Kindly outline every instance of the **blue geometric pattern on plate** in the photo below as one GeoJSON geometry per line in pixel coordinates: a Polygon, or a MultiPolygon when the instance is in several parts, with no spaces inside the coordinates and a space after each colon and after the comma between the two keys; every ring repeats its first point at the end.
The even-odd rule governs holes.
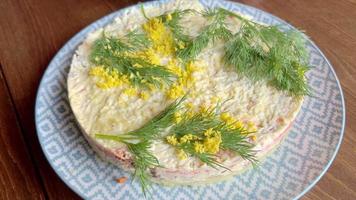
{"type": "MultiPolygon", "coordinates": [[[[340,85],[332,67],[325,57],[313,42],[308,41],[308,47],[310,51],[310,63],[313,68],[307,74],[308,81],[313,91],[313,97],[306,97],[303,105],[290,132],[282,144],[272,155],[267,158],[257,170],[250,170],[228,181],[201,187],[167,187],[153,184],[152,191],[154,199],[286,199],[299,198],[313,186],[327,170],[334,158],[342,140],[345,118],[345,110],[343,97],[340,85]]],[[[37,131],[41,146],[49,162],[60,178],[79,195],[86,199],[135,199],[142,198],[140,185],[136,181],[119,184],[115,182],[114,177],[130,176],[111,164],[100,159],[90,147],[80,132],[70,108],[67,97],[66,79],[73,54],[77,47],[85,38],[88,33],[104,26],[133,7],[129,7],[113,13],[95,22],[81,31],[64,45],[50,63],[42,79],[37,96],[35,114],[37,131]]],[[[201,2],[207,7],[220,6],[230,10],[251,16],[254,20],[268,24],[279,24],[286,28],[294,28],[278,18],[255,8],[240,4],[226,1],[202,0],[201,2]]],[[[146,2],[144,6],[156,6],[162,2],[146,2]]]]}

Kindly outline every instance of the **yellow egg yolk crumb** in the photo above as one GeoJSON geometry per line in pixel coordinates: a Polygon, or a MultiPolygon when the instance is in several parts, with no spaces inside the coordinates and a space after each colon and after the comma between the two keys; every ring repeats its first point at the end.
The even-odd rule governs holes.
{"type": "Polygon", "coordinates": [[[200,104],[199,111],[203,114],[209,113],[209,111],[210,107],[204,104],[202,104],[201,106],[200,104]]]}
{"type": "Polygon", "coordinates": [[[191,87],[195,81],[193,74],[195,72],[199,70],[200,68],[196,66],[193,62],[189,62],[185,67],[185,70],[181,69],[181,67],[177,65],[177,60],[173,59],[172,59],[167,63],[167,68],[171,70],[172,72],[178,76],[178,80],[171,87],[166,93],[166,96],[170,99],[176,99],[184,95],[185,94],[187,89],[191,88],[191,87]]]}
{"type": "Polygon", "coordinates": [[[178,144],[178,141],[175,135],[170,135],[172,136],[167,136],[166,139],[168,143],[174,146],[178,144]]]}
{"type": "Polygon", "coordinates": [[[169,70],[179,77],[181,76],[182,72],[182,70],[178,63],[179,62],[175,59],[173,58],[171,59],[170,59],[166,66],[169,70]]]}
{"type": "Polygon", "coordinates": [[[220,115],[220,119],[226,123],[229,124],[233,123],[235,120],[229,113],[223,112],[225,113],[221,113],[220,115]]]}
{"type": "Polygon", "coordinates": [[[234,128],[239,129],[243,129],[244,128],[244,124],[240,121],[238,121],[233,124],[234,128]]]}
{"type": "Polygon", "coordinates": [[[197,138],[195,137],[197,136],[195,136],[191,134],[185,134],[184,136],[179,139],[179,141],[181,144],[189,142],[197,138]]]}
{"type": "Polygon", "coordinates": [[[186,118],[188,118],[188,119],[193,117],[195,114],[196,113],[192,110],[187,110],[185,113],[186,118]]]}
{"type": "Polygon", "coordinates": [[[180,160],[184,160],[187,159],[188,156],[187,155],[184,150],[181,150],[181,149],[177,151],[177,156],[180,160]]]}
{"type": "Polygon", "coordinates": [[[220,132],[216,131],[214,135],[211,137],[206,137],[204,140],[203,144],[206,152],[208,153],[215,154],[219,151],[220,145],[222,141],[220,132]]]}
{"type": "Polygon", "coordinates": [[[174,121],[177,125],[180,121],[181,123],[182,118],[182,114],[179,112],[175,112],[174,115],[174,121]]]}
{"type": "Polygon", "coordinates": [[[210,128],[208,129],[204,132],[204,136],[208,137],[212,136],[214,132],[213,129],[214,128],[210,128]]]}
{"type": "Polygon", "coordinates": [[[193,109],[194,106],[193,103],[189,102],[185,104],[185,108],[189,109],[189,110],[193,109]]]}
{"type": "Polygon", "coordinates": [[[205,152],[205,148],[204,145],[199,142],[195,142],[194,145],[194,151],[198,153],[204,153],[205,152]]]}
{"type": "Polygon", "coordinates": [[[147,100],[150,96],[147,92],[141,91],[140,94],[140,98],[144,100],[147,100]]]}
{"type": "Polygon", "coordinates": [[[128,96],[136,96],[137,94],[137,90],[135,88],[131,87],[127,88],[122,92],[128,96]]]}
{"type": "Polygon", "coordinates": [[[180,80],[184,86],[188,87],[192,86],[192,85],[195,81],[193,74],[195,72],[199,71],[201,68],[196,65],[192,62],[189,62],[186,66],[186,67],[185,71],[182,72],[180,76],[180,80]]]}
{"type": "Polygon", "coordinates": [[[221,98],[217,97],[214,96],[213,98],[212,96],[210,100],[212,104],[215,104],[221,102],[221,98]]]}
{"type": "Polygon", "coordinates": [[[160,65],[161,64],[161,60],[159,56],[155,51],[154,49],[150,48],[140,51],[126,53],[126,56],[136,58],[140,58],[151,63],[156,65],[160,65]]]}
{"type": "Polygon", "coordinates": [[[167,21],[171,21],[172,19],[172,15],[169,13],[167,16],[167,21]]]}
{"type": "Polygon", "coordinates": [[[185,46],[184,42],[180,41],[177,43],[179,49],[181,49],[185,48],[185,46]]]}
{"type": "Polygon", "coordinates": [[[257,130],[257,128],[253,122],[249,122],[245,125],[243,122],[238,120],[234,118],[228,113],[225,112],[220,114],[220,119],[231,127],[231,128],[240,129],[242,130],[242,133],[256,132],[257,130]]]}
{"type": "Polygon", "coordinates": [[[179,84],[176,83],[172,85],[171,88],[166,91],[166,96],[170,99],[176,99],[184,95],[185,93],[183,86],[179,84]]]}
{"type": "Polygon", "coordinates": [[[247,131],[252,132],[256,132],[257,130],[257,128],[254,123],[250,121],[250,122],[247,123],[247,131]]]}
{"type": "Polygon", "coordinates": [[[153,44],[153,47],[154,51],[166,56],[172,55],[174,52],[174,42],[172,34],[168,28],[166,28],[161,19],[157,18],[151,18],[147,23],[143,24],[143,28],[144,30],[148,35],[153,44]]]}
{"type": "Polygon", "coordinates": [[[97,77],[99,79],[96,81],[96,85],[100,88],[103,89],[107,89],[120,86],[129,83],[127,76],[119,74],[119,73],[117,70],[113,69],[110,71],[106,69],[102,66],[96,66],[89,69],[89,76],[97,77]]]}

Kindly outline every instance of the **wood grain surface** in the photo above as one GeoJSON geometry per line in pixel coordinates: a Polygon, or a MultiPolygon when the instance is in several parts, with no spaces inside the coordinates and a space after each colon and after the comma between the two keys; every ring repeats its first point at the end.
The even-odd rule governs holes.
{"type": "MultiPolygon", "coordinates": [[[[0,0],[0,141],[0,199],[80,199],[57,176],[47,162],[41,149],[35,132],[34,115],[34,106],[36,91],[41,77],[49,62],[62,45],[76,33],[92,22],[116,10],[137,2],[128,0],[22,0],[0,0]]],[[[262,9],[275,15],[304,30],[326,55],[333,65],[341,83],[346,101],[347,119],[344,140],[336,159],[328,171],[312,190],[305,195],[302,199],[356,199],[356,34],[356,0],[241,0],[240,2],[262,9]]]]}

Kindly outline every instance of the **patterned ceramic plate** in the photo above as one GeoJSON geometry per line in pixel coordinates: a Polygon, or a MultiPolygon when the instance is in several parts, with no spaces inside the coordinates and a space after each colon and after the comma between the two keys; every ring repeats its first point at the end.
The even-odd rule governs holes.
{"type": "MultiPolygon", "coordinates": [[[[232,180],[201,187],[168,187],[157,185],[153,185],[152,191],[154,199],[288,199],[299,198],[309,190],[321,177],[326,171],[334,159],[342,140],[345,118],[345,110],[343,97],[340,85],[333,69],[329,62],[313,42],[308,41],[308,47],[310,51],[310,64],[312,68],[307,75],[308,81],[313,91],[313,97],[307,97],[293,127],[283,143],[273,154],[266,159],[258,169],[248,171],[236,177],[232,180]]],[[[39,87],[36,103],[35,113],[38,136],[44,152],[50,164],[63,181],[78,194],[85,199],[137,199],[142,198],[140,186],[136,181],[119,184],[114,181],[114,177],[130,176],[113,165],[100,159],[92,150],[82,135],[76,123],[67,99],[66,80],[72,56],[77,46],[81,43],[88,33],[111,22],[115,18],[134,7],[130,7],[113,13],[95,22],[74,36],[57,54],[48,66],[39,87]]],[[[254,20],[268,24],[279,24],[286,28],[293,28],[288,24],[274,16],[260,10],[240,4],[225,1],[209,0],[200,0],[207,7],[220,6],[236,12],[251,16],[254,20]]],[[[162,2],[147,2],[144,6],[156,6],[162,2]]]]}

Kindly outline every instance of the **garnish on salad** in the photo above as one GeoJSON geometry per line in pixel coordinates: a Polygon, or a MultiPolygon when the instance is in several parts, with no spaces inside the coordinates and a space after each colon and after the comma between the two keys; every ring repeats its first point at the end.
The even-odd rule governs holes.
{"type": "MultiPolygon", "coordinates": [[[[195,80],[194,73],[206,68],[201,62],[200,55],[210,46],[218,43],[223,45],[222,61],[224,69],[232,69],[234,74],[239,77],[244,77],[255,82],[265,81],[268,85],[293,97],[301,97],[310,93],[305,76],[308,67],[308,54],[305,45],[305,37],[301,32],[292,30],[282,30],[278,25],[270,26],[257,23],[238,14],[222,8],[207,9],[200,12],[191,9],[179,10],[174,10],[155,17],[148,17],[142,7],[142,13],[145,17],[145,22],[138,28],[125,35],[119,36],[104,32],[93,44],[89,59],[92,66],[89,71],[89,76],[95,79],[97,86],[102,89],[123,88],[122,93],[131,96],[137,96],[146,101],[157,90],[163,91],[167,100],[171,102],[164,110],[136,130],[118,134],[95,133],[95,138],[102,140],[108,140],[125,144],[133,159],[134,176],[140,183],[145,195],[150,184],[150,178],[149,169],[163,167],[151,150],[152,144],[156,141],[161,141],[175,149],[177,160],[194,159],[213,168],[230,168],[223,164],[220,154],[225,151],[250,162],[254,165],[258,163],[255,147],[258,128],[253,122],[243,119],[236,119],[226,110],[221,110],[221,102],[205,106],[201,104],[199,109],[185,102],[186,97],[195,92],[194,88],[195,80]],[[194,36],[188,34],[181,22],[184,18],[192,15],[197,15],[205,20],[205,26],[194,36]],[[238,29],[233,31],[228,27],[231,20],[239,23],[238,29]]],[[[250,100],[253,107],[253,100],[250,100]]]]}

